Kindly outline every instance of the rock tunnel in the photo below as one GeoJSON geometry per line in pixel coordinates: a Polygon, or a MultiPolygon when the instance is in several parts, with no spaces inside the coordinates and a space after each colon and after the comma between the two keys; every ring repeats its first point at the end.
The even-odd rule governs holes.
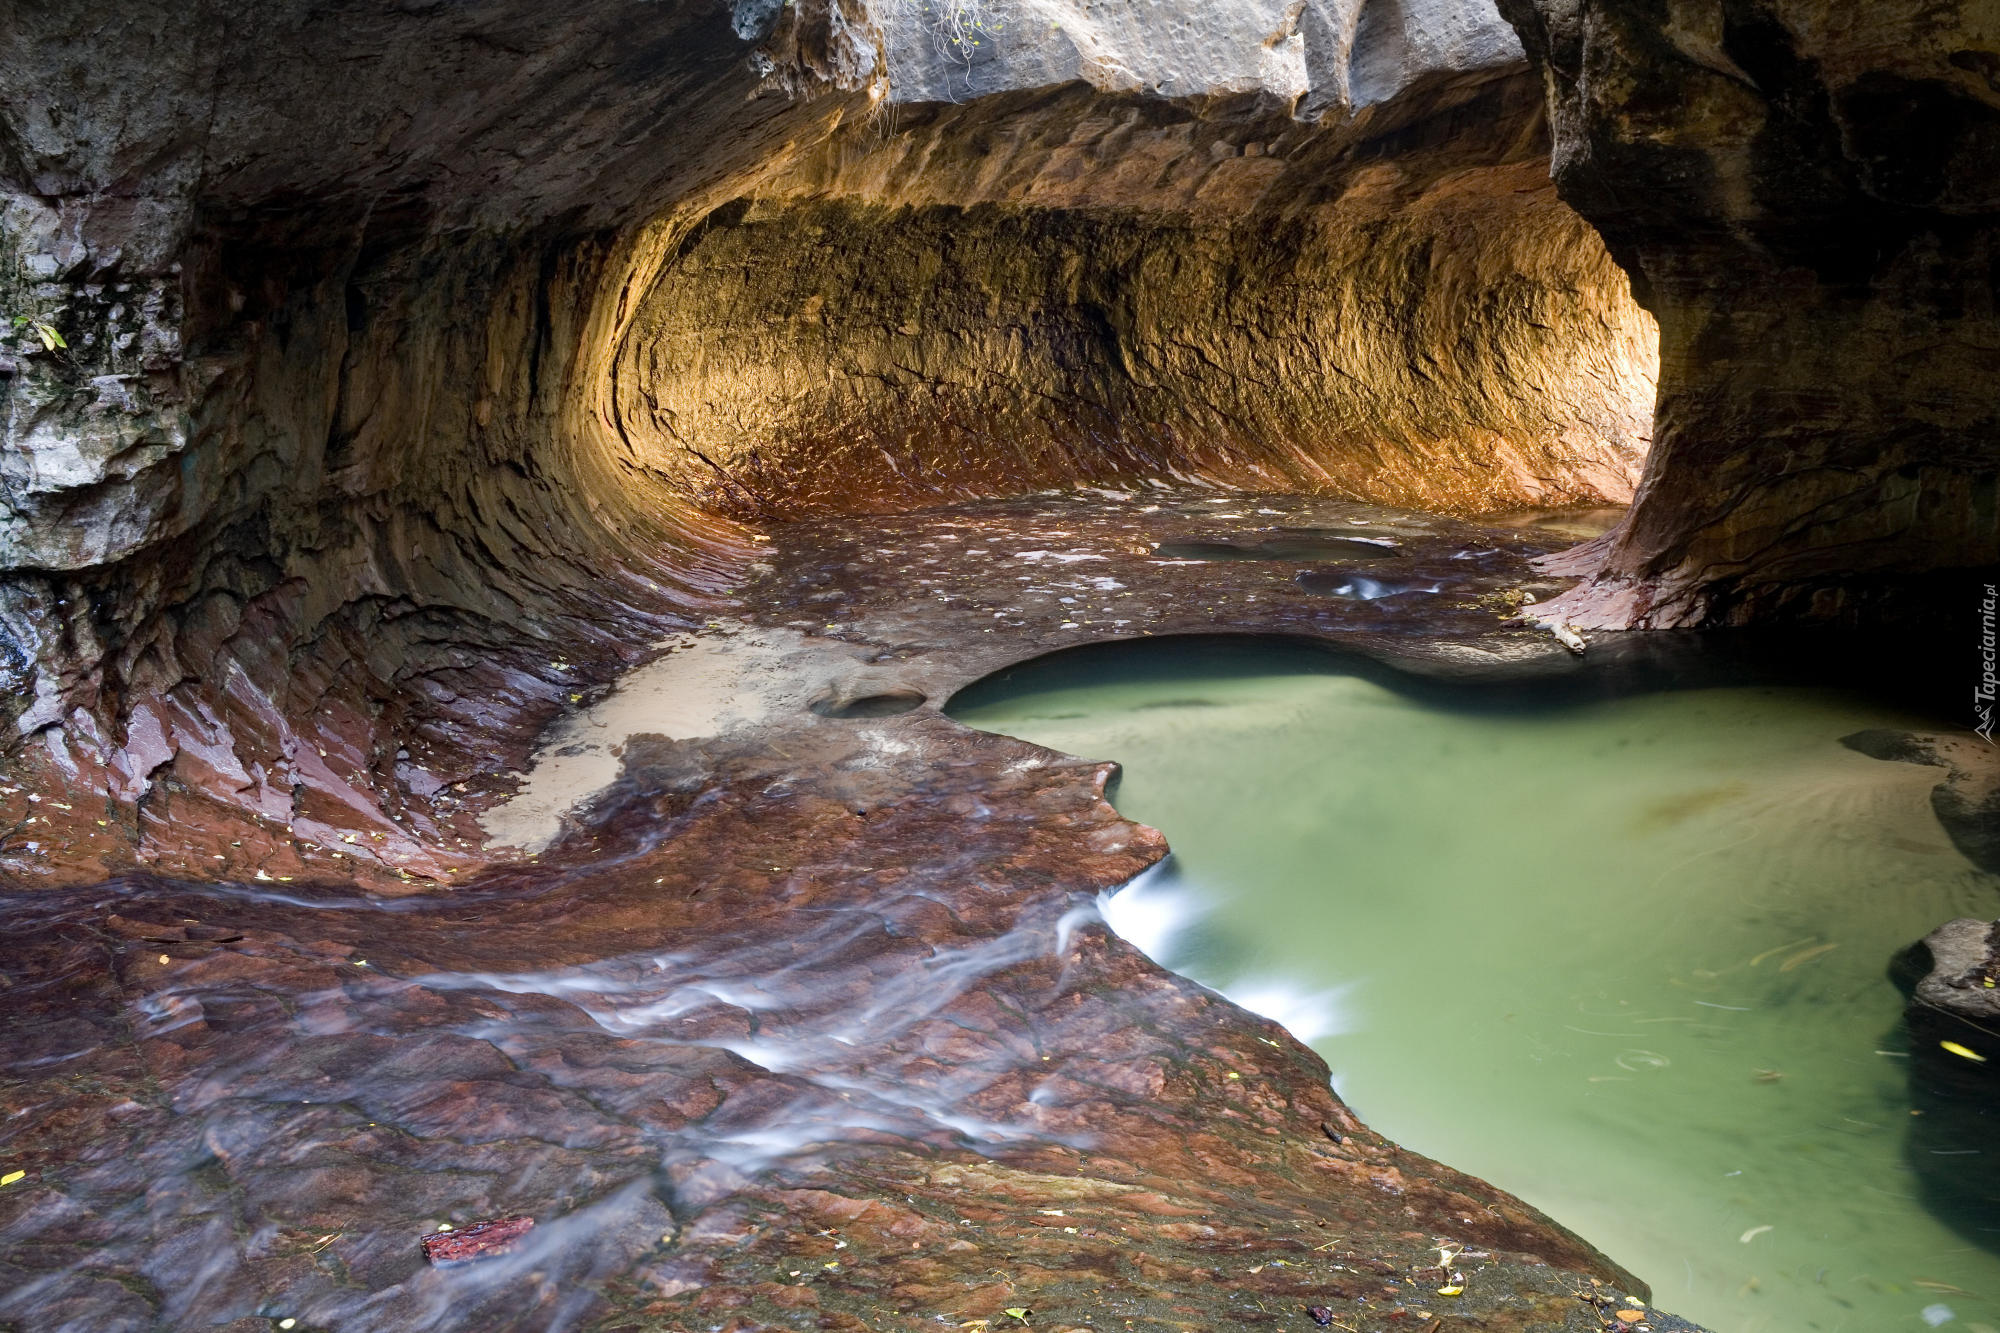
{"type": "Polygon", "coordinates": [[[1557,196],[1540,81],[1498,13],[1338,12],[1276,4],[1198,19],[962,6],[943,14],[807,4],[773,11],[662,4],[631,14],[271,12],[248,22],[218,6],[169,20],[32,15],[10,42],[8,302],[21,310],[9,372],[6,618],[18,731],[59,770],[137,807],[139,839],[170,837],[146,819],[167,793],[336,830],[414,798],[395,766],[418,733],[437,751],[422,785],[465,780],[488,744],[523,734],[664,632],[727,603],[757,523],[897,509],[1067,485],[1193,479],[1473,513],[1523,505],[1627,502],[1652,441],[1658,332],[1590,224],[1557,196]],[[41,348],[29,319],[58,331],[66,349],[41,348]]]}
{"type": "MultiPolygon", "coordinates": [[[[0,873],[28,889],[327,881],[412,898],[534,870],[480,821],[517,789],[540,738],[673,637],[746,612],[746,587],[794,575],[773,534],[852,543],[942,505],[1095,490],[1277,494],[1385,505],[1459,521],[1523,508],[1625,508],[1611,531],[1568,549],[1513,552],[1557,625],[1594,634],[1803,623],[1903,635],[2000,558],[2000,268],[2000,26],[1979,6],[1501,0],[1146,0],[617,0],[146,6],[17,4],[0,46],[0,725],[6,730],[0,873]]],[[[1370,1137],[1321,1089],[1296,1094],[1342,1178],[1405,1172],[1433,1221],[1478,1195],[1482,1243],[1618,1282],[1626,1275],[1533,1211],[1370,1137]]],[[[1103,772],[1065,772],[1008,798],[1093,847],[1083,879],[1114,884],[1162,853],[1102,806],[1103,772]]],[[[702,795],[773,780],[769,757],[689,760],[634,742],[619,781],[680,830],[712,817],[702,795]]],[[[820,702],[929,696],[1057,642],[1044,637],[935,671],[820,681],[812,650],[770,647],[820,702]]],[[[760,825],[748,795],[725,823],[643,856],[689,857],[760,825]]],[[[729,1191],[680,1181],[671,1226],[738,1225],[702,1210],[729,1191]]],[[[728,1285],[673,1261],[647,1277],[654,1300],[728,1285]]],[[[1213,625],[1195,589],[1155,609],[1163,633],[1213,625]]],[[[1255,1145],[1214,1149],[1256,1191],[1255,1145]]],[[[456,1326],[430,1306],[396,1306],[407,1327],[456,1326]]],[[[249,1256],[220,1287],[278,1283],[249,1256]]],[[[641,930],[644,903],[629,894],[604,920],[641,930]]],[[[747,862],[722,874],[739,894],[764,892],[747,862]]],[[[608,948],[604,921],[558,949],[608,948]]],[[[162,1327],[198,1308],[147,1298],[162,1327]]],[[[923,1246],[935,1223],[882,1216],[923,1246]]],[[[1124,955],[1108,968],[1136,986],[1148,964],[1124,955]]],[[[118,1305],[68,1285],[77,1312],[118,1305]]],[[[797,1218],[840,1204],[784,1196],[797,1218]]],[[[590,835],[630,852],[615,818],[590,835]]]]}

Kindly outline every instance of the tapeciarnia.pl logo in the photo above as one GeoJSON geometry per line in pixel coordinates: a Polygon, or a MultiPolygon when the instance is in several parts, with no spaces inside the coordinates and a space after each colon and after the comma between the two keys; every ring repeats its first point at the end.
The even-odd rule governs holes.
{"type": "Polygon", "coordinates": [[[1981,626],[1980,649],[1982,672],[1974,693],[1974,710],[1977,721],[1976,732],[1990,744],[1994,743],[1993,733],[1996,691],[2000,691],[2000,678],[1996,678],[1996,609],[2000,607],[2000,585],[1986,584],[1981,605],[1981,626]]]}

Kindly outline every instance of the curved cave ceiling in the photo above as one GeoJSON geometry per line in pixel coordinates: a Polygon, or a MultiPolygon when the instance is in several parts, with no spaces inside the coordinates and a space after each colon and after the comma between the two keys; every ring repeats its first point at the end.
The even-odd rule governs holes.
{"type": "Polygon", "coordinates": [[[1468,512],[1531,504],[1627,502],[1650,441],[1657,333],[1592,230],[1554,196],[1537,90],[1518,71],[1461,89],[1405,97],[1392,123],[1334,132],[1271,113],[1210,121],[1072,87],[1019,106],[921,107],[831,138],[778,175],[693,222],[638,303],[613,365],[610,398],[640,464],[711,508],[753,520],[896,508],[1069,484],[1183,478],[1468,512]]]}

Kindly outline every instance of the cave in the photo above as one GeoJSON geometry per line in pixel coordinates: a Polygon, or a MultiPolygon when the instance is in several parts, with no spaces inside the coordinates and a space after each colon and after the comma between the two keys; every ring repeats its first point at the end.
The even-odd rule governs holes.
{"type": "MultiPolygon", "coordinates": [[[[17,4],[0,38],[0,992],[1,1328],[654,1329],[1320,1326],[1695,1329],[1560,1218],[1368,1129],[1297,1032],[1157,963],[1116,930],[1115,893],[1154,872],[1174,835],[1120,814],[1116,764],[960,722],[952,701],[1030,663],[1146,639],[1171,656],[1218,636],[1334,653],[1345,672],[1427,701],[1647,698],[1707,687],[1841,686],[1882,701],[1846,747],[1896,782],[1939,783],[1925,852],[1994,875],[1993,587],[2000,560],[2000,26],[1977,4],[1504,0],[616,0],[145,6],[17,4]]],[[[1982,964],[1958,944],[1906,978],[1926,1108],[1982,1143],[1979,1070],[1935,1056],[1952,994],[1976,1023],[1982,964]]]]}

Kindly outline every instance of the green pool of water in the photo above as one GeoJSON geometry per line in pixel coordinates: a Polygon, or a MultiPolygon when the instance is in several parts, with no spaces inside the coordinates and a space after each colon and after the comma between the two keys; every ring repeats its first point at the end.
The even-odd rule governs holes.
{"type": "Polygon", "coordinates": [[[1838,743],[1855,730],[1931,724],[1834,691],[1766,687],[1713,688],[1511,709],[1434,706],[1340,671],[1309,648],[1157,642],[1139,652],[1051,658],[961,693],[951,712],[967,724],[1124,765],[1118,808],[1169,835],[1174,859],[1108,903],[1111,924],[1165,964],[1287,1024],[1326,1058],[1339,1094],[1380,1133],[1520,1194],[1652,1284],[1658,1303],[1725,1333],[1804,1330],[2000,1329],[2000,1239],[2000,1217],[1941,1219],[1920,1198],[1899,1016],[1903,1002],[1884,971],[1893,952],[1955,915],[2000,915],[2000,878],[1979,872],[1954,849],[1927,806],[1938,770],[1872,760],[1838,743]]]}

